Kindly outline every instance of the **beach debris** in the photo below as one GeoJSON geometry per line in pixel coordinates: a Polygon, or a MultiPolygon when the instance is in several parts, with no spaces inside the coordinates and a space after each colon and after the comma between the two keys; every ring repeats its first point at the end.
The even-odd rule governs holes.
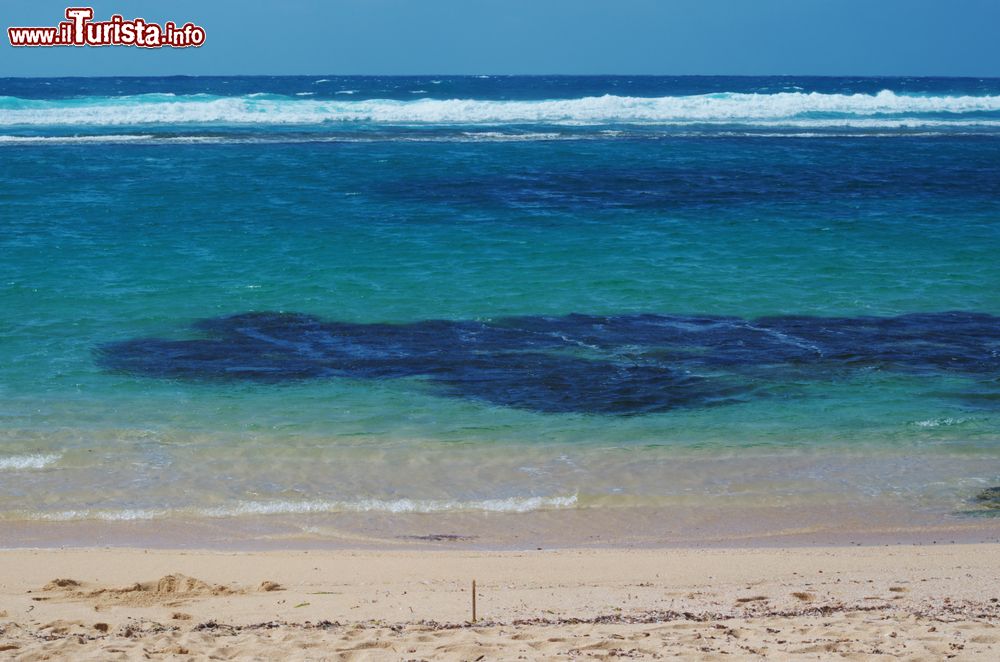
{"type": "Polygon", "coordinates": [[[474,578],[472,581],[471,594],[472,592],[472,615],[471,622],[476,624],[477,620],[477,592],[476,581],[474,578]]]}
{"type": "Polygon", "coordinates": [[[975,502],[987,508],[994,509],[1000,509],[1000,486],[994,486],[981,490],[974,498],[975,502]]]}
{"type": "Polygon", "coordinates": [[[268,580],[264,580],[258,588],[259,591],[264,592],[282,591],[284,588],[282,585],[276,582],[268,580]]]}
{"type": "Polygon", "coordinates": [[[396,536],[400,539],[413,540],[425,542],[461,542],[475,540],[478,536],[471,536],[452,534],[427,534],[425,535],[406,535],[396,536]]]}
{"type": "Polygon", "coordinates": [[[162,654],[185,655],[190,654],[190,650],[186,647],[179,645],[174,645],[155,652],[162,654]]]}

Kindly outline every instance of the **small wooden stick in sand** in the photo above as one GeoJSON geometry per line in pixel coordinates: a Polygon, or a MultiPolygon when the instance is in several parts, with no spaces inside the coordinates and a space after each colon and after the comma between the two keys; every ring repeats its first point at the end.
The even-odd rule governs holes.
{"type": "Polygon", "coordinates": [[[471,622],[474,623],[477,621],[476,596],[476,580],[472,580],[472,618],[471,622]]]}

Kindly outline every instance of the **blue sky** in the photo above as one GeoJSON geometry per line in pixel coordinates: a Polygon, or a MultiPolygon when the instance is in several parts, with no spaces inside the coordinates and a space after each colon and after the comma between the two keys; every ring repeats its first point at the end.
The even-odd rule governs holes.
{"type": "MultiPolygon", "coordinates": [[[[129,19],[138,15],[152,22],[195,22],[207,29],[207,43],[202,49],[149,51],[132,48],[93,48],[13,49],[4,35],[0,55],[0,76],[231,74],[315,74],[526,73],[925,75],[1000,76],[1000,0],[281,0],[119,0],[90,2],[99,20],[119,12],[129,19]]],[[[68,3],[48,0],[3,0],[0,6],[3,25],[56,25],[68,3]]]]}

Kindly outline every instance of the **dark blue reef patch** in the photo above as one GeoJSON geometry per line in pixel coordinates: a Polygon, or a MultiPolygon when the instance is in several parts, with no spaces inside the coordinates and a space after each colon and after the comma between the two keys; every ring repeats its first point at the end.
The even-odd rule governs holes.
{"type": "Polygon", "coordinates": [[[341,377],[367,379],[422,377],[441,394],[547,413],[571,412],[616,415],[632,415],[733,403],[764,396],[768,391],[762,384],[821,379],[863,368],[926,374],[958,373],[973,378],[974,392],[994,397],[1000,390],[1000,317],[968,312],[921,313],[891,317],[771,317],[755,319],[644,314],[613,316],[580,315],[511,317],[488,322],[431,320],[402,324],[353,324],[293,313],[254,312],[199,321],[195,327],[202,337],[183,340],[141,338],[104,345],[96,352],[102,369],[139,376],[197,381],[246,381],[277,383],[341,377]]]}

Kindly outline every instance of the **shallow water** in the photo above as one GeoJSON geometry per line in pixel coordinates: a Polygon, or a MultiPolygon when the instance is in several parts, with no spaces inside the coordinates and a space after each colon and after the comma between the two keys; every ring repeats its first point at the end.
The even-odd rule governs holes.
{"type": "Polygon", "coordinates": [[[962,521],[977,490],[1000,481],[1000,261],[1000,81],[929,79],[674,79],[574,78],[348,79],[245,79],[0,80],[0,310],[0,516],[4,521],[211,519],[341,513],[565,512],[635,505],[682,519],[693,509],[798,508],[841,503],[845,519],[869,509],[874,520],[962,521]],[[272,313],[263,337],[258,312],[272,313]]]}

